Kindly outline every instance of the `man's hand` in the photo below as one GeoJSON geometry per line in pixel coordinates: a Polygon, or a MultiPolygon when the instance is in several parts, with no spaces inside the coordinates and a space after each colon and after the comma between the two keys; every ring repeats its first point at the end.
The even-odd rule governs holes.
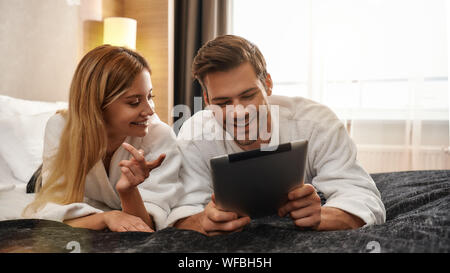
{"type": "Polygon", "coordinates": [[[323,231],[340,230],[351,229],[355,229],[364,226],[366,223],[362,219],[355,215],[349,213],[340,209],[332,207],[323,207],[321,213],[321,223],[317,230],[323,231]]]}
{"type": "Polygon", "coordinates": [[[296,226],[303,228],[311,228],[317,230],[321,222],[321,200],[319,196],[316,192],[314,187],[309,184],[303,184],[302,186],[295,188],[288,193],[288,202],[284,205],[278,210],[278,216],[283,217],[289,213],[294,222],[296,226]]]}
{"type": "Polygon", "coordinates": [[[207,205],[200,219],[200,225],[204,233],[209,236],[219,235],[224,234],[241,231],[246,225],[250,223],[251,219],[247,216],[239,216],[238,213],[225,211],[218,207],[215,202],[215,197],[212,193],[212,199],[207,205]]]}

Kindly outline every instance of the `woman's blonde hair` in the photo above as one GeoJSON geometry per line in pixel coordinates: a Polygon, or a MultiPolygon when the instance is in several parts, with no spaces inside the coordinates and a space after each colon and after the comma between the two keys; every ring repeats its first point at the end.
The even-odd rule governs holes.
{"type": "Polygon", "coordinates": [[[151,72],[149,65],[141,55],[126,48],[107,45],[102,45],[88,52],[79,63],[71,83],[70,90],[68,109],[59,112],[66,119],[66,124],[62,132],[59,147],[56,153],[43,168],[36,182],[36,199],[24,209],[24,215],[36,212],[50,202],[60,204],[68,204],[76,202],[82,202],[84,197],[86,176],[93,166],[106,155],[108,139],[102,111],[123,94],[132,83],[136,76],[145,69],[151,72]],[[42,174],[48,173],[41,188],[42,174]]]}

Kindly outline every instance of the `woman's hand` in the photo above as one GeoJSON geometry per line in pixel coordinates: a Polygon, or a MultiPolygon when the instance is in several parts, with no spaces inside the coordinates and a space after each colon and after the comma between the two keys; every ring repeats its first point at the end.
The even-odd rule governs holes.
{"type": "Polygon", "coordinates": [[[147,232],[154,232],[154,230],[152,229],[140,218],[118,210],[114,210],[103,213],[104,221],[106,225],[111,231],[118,232],[134,231],[147,232]]]}
{"type": "Polygon", "coordinates": [[[119,180],[116,185],[116,190],[119,192],[126,192],[132,189],[142,183],[145,179],[149,177],[150,171],[160,166],[165,158],[165,154],[161,154],[156,160],[148,162],[145,158],[143,154],[143,150],[138,150],[131,145],[127,143],[123,143],[122,145],[125,149],[131,153],[133,157],[129,160],[122,160],[119,164],[122,174],[119,180]]]}

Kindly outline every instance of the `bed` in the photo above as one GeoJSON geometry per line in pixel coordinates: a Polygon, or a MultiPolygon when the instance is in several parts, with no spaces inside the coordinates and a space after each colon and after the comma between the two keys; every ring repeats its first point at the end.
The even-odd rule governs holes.
{"type": "MultiPolygon", "coordinates": [[[[99,231],[71,227],[59,222],[35,219],[20,219],[20,212],[27,203],[32,200],[33,194],[26,194],[26,183],[38,166],[41,151],[38,147],[28,154],[21,150],[42,143],[38,141],[25,140],[27,147],[13,145],[12,140],[6,141],[2,131],[0,153],[0,252],[116,252],[177,253],[181,252],[192,253],[261,253],[342,252],[355,253],[378,252],[415,252],[450,253],[450,170],[435,170],[383,173],[371,174],[379,189],[386,208],[387,216],[386,223],[352,230],[321,232],[297,229],[289,218],[274,216],[253,220],[242,232],[212,237],[208,237],[194,231],[176,229],[171,227],[152,233],[131,232],[123,233],[115,233],[107,230],[99,231]],[[16,166],[12,164],[16,159],[14,153],[7,153],[11,149],[34,162],[16,166]]],[[[43,137],[45,119],[64,104],[54,105],[46,105],[45,114],[37,113],[45,108],[41,106],[30,115],[35,118],[22,118],[12,114],[11,109],[1,108],[1,103],[7,101],[10,106],[12,99],[0,95],[0,126],[25,126],[16,120],[28,121],[27,126],[40,126],[39,130],[34,127],[33,132],[39,131],[37,135],[26,136],[36,138],[43,137]],[[15,122],[7,121],[14,116],[15,122]]],[[[15,133],[10,133],[9,137],[18,137],[24,131],[14,127],[15,133]]]]}

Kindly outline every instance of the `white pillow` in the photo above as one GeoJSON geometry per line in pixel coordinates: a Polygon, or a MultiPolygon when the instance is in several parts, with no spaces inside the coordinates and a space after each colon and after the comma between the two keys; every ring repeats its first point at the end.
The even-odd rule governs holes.
{"type": "Polygon", "coordinates": [[[56,113],[54,111],[31,115],[8,115],[2,114],[0,117],[0,155],[4,160],[16,178],[25,183],[27,183],[35,171],[42,162],[43,147],[45,128],[47,122],[50,117],[56,113]]]}
{"type": "Polygon", "coordinates": [[[14,176],[10,168],[7,164],[6,162],[0,154],[0,191],[3,189],[11,187],[11,185],[22,184],[23,184],[23,182],[14,177],[14,176]]]}
{"type": "Polygon", "coordinates": [[[0,183],[0,192],[4,192],[12,190],[16,187],[15,186],[14,184],[4,184],[0,183]]]}
{"type": "Polygon", "coordinates": [[[26,100],[0,95],[0,156],[5,161],[7,166],[11,171],[15,178],[26,184],[36,169],[42,162],[43,142],[46,122],[58,109],[67,109],[67,102],[49,102],[26,100]]]}
{"type": "Polygon", "coordinates": [[[28,115],[33,115],[45,112],[55,111],[61,109],[67,109],[67,102],[48,102],[28,100],[19,99],[7,96],[0,95],[0,117],[7,115],[15,114],[28,115]]]}

